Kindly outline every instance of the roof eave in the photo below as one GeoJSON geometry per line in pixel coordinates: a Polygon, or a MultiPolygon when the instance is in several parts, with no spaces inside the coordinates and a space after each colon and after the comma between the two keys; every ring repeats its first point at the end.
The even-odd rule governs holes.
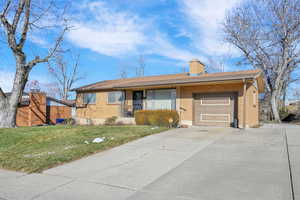
{"type": "Polygon", "coordinates": [[[143,84],[135,86],[119,86],[110,88],[106,88],[94,89],[78,90],[75,92],[91,92],[100,91],[113,90],[132,89],[144,87],[149,87],[168,86],[177,86],[192,85],[196,85],[208,83],[218,82],[222,83],[226,83],[234,81],[241,81],[241,83],[244,79],[248,81],[251,80],[253,80],[253,76],[249,77],[237,78],[231,79],[215,80],[203,81],[199,81],[179,83],[167,83],[153,84],[143,85],[143,84]]]}

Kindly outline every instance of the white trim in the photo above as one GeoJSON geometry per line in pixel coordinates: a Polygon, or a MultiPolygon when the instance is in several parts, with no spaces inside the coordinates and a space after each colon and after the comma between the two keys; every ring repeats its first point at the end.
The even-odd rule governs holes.
{"type": "Polygon", "coordinates": [[[231,114],[204,114],[200,113],[200,121],[209,122],[230,122],[230,115],[231,114]],[[203,115],[218,116],[226,116],[229,120],[229,121],[220,121],[216,120],[218,121],[208,120],[203,120],[203,116],[202,118],[203,115]]]}
{"type": "Polygon", "coordinates": [[[203,101],[201,97],[200,103],[201,105],[210,106],[223,105],[231,105],[231,99],[229,96],[228,99],[229,100],[227,104],[203,104],[203,101]]]}

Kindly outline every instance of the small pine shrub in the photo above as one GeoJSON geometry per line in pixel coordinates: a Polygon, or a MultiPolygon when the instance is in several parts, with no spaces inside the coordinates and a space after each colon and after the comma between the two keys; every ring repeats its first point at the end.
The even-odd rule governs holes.
{"type": "Polygon", "coordinates": [[[135,120],[137,125],[147,125],[156,126],[173,127],[177,127],[177,126],[179,122],[179,116],[176,110],[141,110],[135,112],[135,120]]]}

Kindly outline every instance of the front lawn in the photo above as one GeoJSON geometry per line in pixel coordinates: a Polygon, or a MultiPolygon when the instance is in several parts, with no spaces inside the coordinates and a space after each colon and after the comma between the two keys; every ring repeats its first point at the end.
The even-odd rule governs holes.
{"type": "Polygon", "coordinates": [[[167,130],[167,128],[162,128],[143,126],[62,126],[47,126],[43,127],[30,127],[7,129],[0,129],[0,168],[29,172],[40,172],[48,168],[67,162],[69,162],[90,154],[108,149],[148,135],[167,130]],[[104,137],[104,141],[100,143],[91,143],[96,138],[101,138],[104,137]]]}

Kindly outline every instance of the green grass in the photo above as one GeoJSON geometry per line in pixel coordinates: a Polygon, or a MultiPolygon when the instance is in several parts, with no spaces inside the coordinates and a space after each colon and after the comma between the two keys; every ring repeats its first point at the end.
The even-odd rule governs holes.
{"type": "Polygon", "coordinates": [[[57,165],[75,160],[93,153],[105,150],[145,136],[167,130],[167,128],[154,128],[146,126],[49,126],[45,127],[30,127],[7,129],[0,129],[0,168],[21,171],[30,173],[35,172],[39,172],[57,165]],[[98,137],[106,137],[103,143],[92,143],[93,139],[98,137]],[[86,145],[85,140],[90,143],[86,145]]]}

